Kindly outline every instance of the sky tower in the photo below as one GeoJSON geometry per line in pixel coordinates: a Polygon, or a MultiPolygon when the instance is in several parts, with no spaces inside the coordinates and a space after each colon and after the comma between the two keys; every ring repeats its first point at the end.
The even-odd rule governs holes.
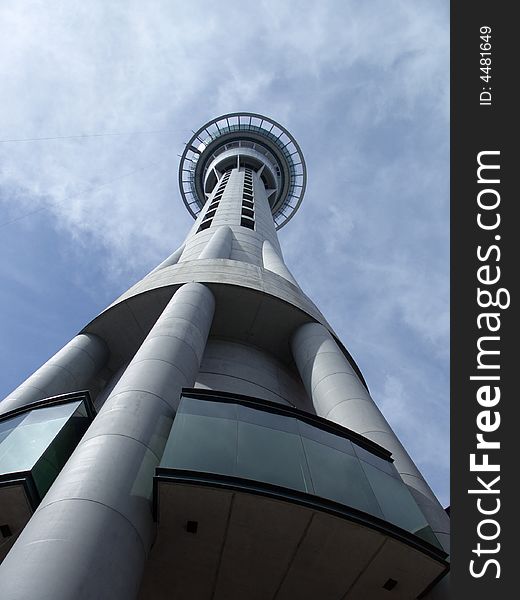
{"type": "Polygon", "coordinates": [[[291,134],[272,119],[251,113],[232,113],[208,122],[189,139],[180,161],[179,182],[183,202],[196,221],[181,247],[121,296],[0,404],[0,523],[2,534],[0,581],[3,600],[140,599],[182,598],[226,600],[359,599],[441,597],[436,586],[448,570],[449,518],[372,399],[359,368],[318,309],[302,291],[284,262],[277,233],[298,211],[307,185],[304,156],[291,134]]]}

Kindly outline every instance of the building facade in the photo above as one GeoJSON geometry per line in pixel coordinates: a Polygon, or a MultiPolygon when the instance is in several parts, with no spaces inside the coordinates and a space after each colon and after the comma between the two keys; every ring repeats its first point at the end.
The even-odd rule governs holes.
{"type": "Polygon", "coordinates": [[[192,136],[180,160],[179,181],[183,201],[195,221],[182,246],[86,326],[76,337],[0,403],[0,525],[2,529],[0,584],[3,600],[130,599],[359,599],[437,597],[448,568],[449,518],[371,397],[359,368],[313,302],[303,293],[284,262],[277,233],[296,213],[305,192],[306,172],[303,154],[293,137],[273,119],[250,113],[234,113],[209,121],[192,136]]]}

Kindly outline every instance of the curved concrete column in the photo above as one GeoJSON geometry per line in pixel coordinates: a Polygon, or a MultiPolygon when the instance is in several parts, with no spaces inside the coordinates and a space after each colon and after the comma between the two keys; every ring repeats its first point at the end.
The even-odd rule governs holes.
{"type": "Polygon", "coordinates": [[[214,314],[214,298],[209,289],[198,283],[188,283],[177,291],[151,330],[103,406],[100,412],[0,567],[3,600],[19,600],[31,598],[42,600],[130,600],[137,595],[146,557],[152,543],[153,527],[151,508],[152,479],[168,436],[182,387],[193,386],[199,367],[214,314]]]}
{"type": "Polygon", "coordinates": [[[376,442],[391,452],[396,468],[414,496],[433,530],[446,550],[449,542],[449,518],[419,471],[362,383],[327,329],[318,323],[308,323],[301,326],[292,337],[291,344],[294,358],[304,384],[316,410],[316,414],[346,427],[376,442]]]}
{"type": "Polygon", "coordinates": [[[264,268],[277,274],[284,278],[294,285],[298,287],[298,285],[296,281],[277,252],[269,241],[265,240],[263,243],[262,252],[263,264],[264,268]]]}
{"type": "Polygon", "coordinates": [[[0,414],[41,399],[60,394],[88,388],[92,379],[106,363],[109,353],[105,342],[99,337],[93,334],[88,333],[78,335],[59,351],[0,403],[0,414]]]}
{"type": "Polygon", "coordinates": [[[166,267],[176,264],[179,260],[185,248],[185,244],[183,244],[162,262],[149,273],[147,274],[150,275],[166,267]]]}
{"type": "Polygon", "coordinates": [[[233,234],[229,226],[221,226],[216,230],[199,255],[199,259],[217,259],[215,258],[229,259],[231,254],[233,234]]]}

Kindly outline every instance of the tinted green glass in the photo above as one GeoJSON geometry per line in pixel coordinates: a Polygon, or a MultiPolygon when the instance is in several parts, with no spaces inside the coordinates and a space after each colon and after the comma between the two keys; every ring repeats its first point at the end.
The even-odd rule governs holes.
{"type": "Polygon", "coordinates": [[[43,422],[48,423],[55,420],[63,420],[71,417],[81,404],[81,401],[77,401],[51,406],[44,406],[44,407],[32,410],[28,413],[24,421],[24,425],[29,424],[34,424],[43,422]]]}
{"type": "Polygon", "coordinates": [[[429,525],[415,532],[414,534],[423,539],[433,545],[436,546],[442,550],[443,549],[441,544],[434,533],[431,527],[429,525]]]}
{"type": "Polygon", "coordinates": [[[89,420],[86,416],[86,412],[83,402],[77,409],[72,417],[68,419],[45,451],[32,470],[32,474],[37,488],[42,498],[56,477],[66,462],[88,427],[89,420]]]}
{"type": "MultiPolygon", "coordinates": [[[[26,416],[26,414],[20,414],[20,415],[7,419],[0,421],[0,445],[11,433],[26,416]]],[[[1,446],[0,448],[0,454],[1,452],[1,446]]]]}
{"type": "MultiPolygon", "coordinates": [[[[277,413],[254,406],[216,401],[182,398],[160,466],[241,477],[308,493],[357,509],[392,523],[440,547],[422,512],[391,462],[372,453],[346,438],[291,416],[277,413]]],[[[48,469],[57,462],[49,457],[48,469]]]]}
{"type": "Polygon", "coordinates": [[[247,407],[242,405],[237,405],[238,420],[266,427],[275,430],[285,431],[289,433],[298,434],[298,428],[296,419],[270,412],[247,407]]]}
{"type": "Polygon", "coordinates": [[[237,433],[237,423],[235,419],[216,418],[209,416],[177,413],[161,462],[161,466],[172,468],[191,470],[229,475],[235,475],[237,433]]]}
{"type": "Polygon", "coordinates": [[[394,524],[412,533],[420,535],[423,530],[428,527],[427,521],[412,495],[404,483],[387,474],[367,463],[363,463],[363,468],[366,473],[371,485],[382,508],[385,519],[394,524]]]}
{"type": "Polygon", "coordinates": [[[5,473],[31,470],[64,425],[80,404],[80,401],[67,404],[36,409],[32,410],[19,422],[17,426],[3,441],[0,445],[0,473],[5,473]]]}
{"type": "Polygon", "coordinates": [[[331,433],[302,421],[298,421],[298,425],[299,431],[302,436],[315,441],[323,445],[331,447],[348,454],[354,455],[354,447],[351,441],[347,439],[331,433]]]}
{"type": "Polygon", "coordinates": [[[383,516],[373,492],[357,458],[307,438],[303,438],[303,442],[315,491],[317,495],[369,513],[379,517],[383,516]]]}
{"type": "Polygon", "coordinates": [[[363,461],[376,467],[388,474],[399,479],[399,475],[392,462],[386,460],[376,455],[361,447],[356,444],[352,444],[355,450],[355,453],[361,461],[363,461]]]}
{"type": "Polygon", "coordinates": [[[237,476],[253,479],[305,492],[311,492],[307,469],[300,436],[292,433],[246,422],[238,422],[238,441],[237,476]]]}
{"type": "Polygon", "coordinates": [[[237,409],[235,404],[216,401],[206,401],[183,397],[178,408],[177,414],[188,414],[208,416],[217,418],[236,419],[236,411],[237,409]]]}

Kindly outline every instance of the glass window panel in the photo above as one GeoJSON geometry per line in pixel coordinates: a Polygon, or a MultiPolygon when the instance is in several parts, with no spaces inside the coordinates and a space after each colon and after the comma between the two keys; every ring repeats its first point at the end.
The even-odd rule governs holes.
{"type": "Polygon", "coordinates": [[[428,526],[426,519],[414,499],[411,493],[403,482],[392,477],[386,474],[369,464],[363,462],[363,468],[365,471],[376,496],[382,508],[385,519],[394,524],[412,533],[419,534],[419,532],[428,526]]]}
{"type": "Polygon", "coordinates": [[[75,412],[72,418],[67,421],[47,448],[42,456],[38,461],[32,471],[34,480],[41,497],[45,494],[61,469],[65,464],[71,454],[88,427],[89,423],[89,419],[81,414],[84,404],[82,403],[75,412]]]}
{"type": "MultiPolygon", "coordinates": [[[[195,414],[182,414],[178,412],[175,418],[170,436],[166,445],[160,465],[165,467],[231,475],[235,474],[237,436],[237,423],[235,419],[218,418],[195,414]]],[[[202,402],[202,404],[209,404],[223,406],[230,406],[225,404],[202,402]]]]}
{"type": "Polygon", "coordinates": [[[0,473],[11,473],[30,470],[41,498],[45,494],[86,430],[90,421],[87,415],[86,407],[84,401],[77,401],[64,404],[34,409],[11,420],[16,422],[17,426],[11,433],[0,445],[0,473]]]}
{"type": "Polygon", "coordinates": [[[298,434],[297,422],[295,418],[285,416],[267,411],[247,407],[243,405],[237,405],[237,416],[240,421],[256,424],[276,430],[285,431],[291,433],[298,434]]]}
{"type": "Polygon", "coordinates": [[[442,546],[433,531],[429,525],[415,532],[415,536],[416,535],[431,544],[443,550],[442,546]]]}
{"type": "Polygon", "coordinates": [[[89,419],[85,416],[77,415],[77,410],[72,417],[66,421],[50,444],[46,449],[40,460],[45,460],[59,470],[63,466],[77,444],[87,429],[89,424],[89,419]]]}
{"type": "Polygon", "coordinates": [[[361,460],[378,468],[386,473],[395,477],[399,477],[398,473],[393,464],[393,463],[373,454],[367,450],[361,447],[354,443],[353,446],[355,450],[356,454],[361,460]]]}
{"type": "Polygon", "coordinates": [[[32,410],[27,414],[22,426],[44,422],[48,423],[54,420],[64,420],[71,417],[72,415],[82,402],[83,401],[77,401],[53,406],[48,406],[32,410]]]}
{"type": "Polygon", "coordinates": [[[0,445],[17,426],[26,416],[26,414],[20,414],[0,422],[0,445]]]}
{"type": "Polygon", "coordinates": [[[298,421],[299,432],[304,437],[313,440],[322,444],[354,456],[354,448],[351,441],[340,436],[331,433],[322,429],[313,426],[303,421],[298,421]]]}
{"type": "Polygon", "coordinates": [[[208,400],[202,400],[186,397],[182,397],[177,413],[209,416],[217,418],[233,419],[236,420],[236,405],[232,403],[223,402],[208,400]]]}
{"type": "Polygon", "coordinates": [[[239,420],[238,427],[238,433],[237,476],[251,479],[301,491],[312,493],[308,472],[300,436],[296,434],[270,428],[239,420]]]}
{"type": "Polygon", "coordinates": [[[320,496],[363,511],[379,517],[383,516],[373,492],[357,458],[329,446],[324,445],[308,438],[302,438],[316,495],[320,496]]]}
{"type": "MultiPolygon", "coordinates": [[[[363,511],[393,523],[435,545],[439,544],[410,492],[397,475],[393,464],[373,454],[349,440],[295,418],[240,404],[183,397],[181,401],[160,466],[241,477],[314,494],[363,511]]],[[[55,476],[53,472],[58,464],[61,445],[56,443],[55,451],[46,454],[40,462],[38,487],[48,486],[55,476]]]]}
{"type": "Polygon", "coordinates": [[[32,469],[32,473],[35,485],[41,499],[45,495],[59,473],[61,466],[65,465],[66,459],[59,468],[44,457],[37,462],[36,466],[32,469]]]}
{"type": "Polygon", "coordinates": [[[0,446],[0,472],[4,473],[31,470],[37,461],[78,406],[79,402],[36,409],[29,412],[12,433],[4,441],[0,446]]]}

